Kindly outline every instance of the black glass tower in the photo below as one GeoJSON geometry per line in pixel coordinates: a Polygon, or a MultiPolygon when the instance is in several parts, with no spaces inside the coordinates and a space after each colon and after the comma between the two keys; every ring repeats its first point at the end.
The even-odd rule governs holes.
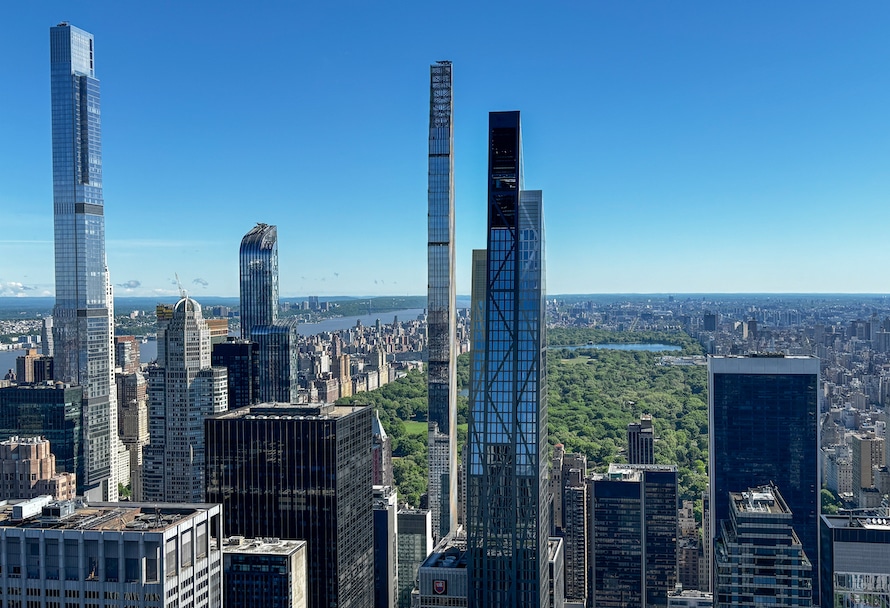
{"type": "Polygon", "coordinates": [[[74,472],[77,476],[77,493],[82,494],[84,485],[83,476],[84,458],[81,405],[84,391],[80,386],[50,385],[14,386],[0,388],[0,442],[15,436],[42,436],[49,440],[56,462],[57,471],[74,472]]]}
{"type": "Polygon", "coordinates": [[[212,346],[211,365],[225,367],[228,373],[228,401],[229,409],[237,409],[258,403],[260,394],[259,377],[259,347],[257,343],[230,337],[226,341],[212,346]]]}
{"type": "Polygon", "coordinates": [[[241,335],[243,339],[251,340],[253,327],[261,325],[267,326],[274,325],[278,318],[278,301],[279,297],[278,278],[277,226],[259,223],[243,237],[239,253],[240,277],[240,305],[241,335]]]}
{"type": "Polygon", "coordinates": [[[371,462],[371,408],[363,406],[298,406],[266,403],[226,413],[206,419],[207,465],[207,502],[223,503],[225,534],[249,537],[273,537],[305,540],[308,544],[309,605],[348,608],[372,608],[374,591],[371,462]]]}
{"type": "Polygon", "coordinates": [[[592,604],[599,607],[620,608],[627,606],[666,606],[668,593],[675,588],[677,567],[677,512],[678,481],[676,465],[634,465],[612,464],[607,474],[596,475],[589,481],[590,517],[590,596],[592,604]]]}
{"type": "Polygon", "coordinates": [[[467,488],[468,497],[467,522],[471,607],[536,607],[549,605],[548,536],[550,530],[548,465],[544,299],[544,241],[541,191],[522,191],[520,118],[519,111],[490,113],[489,133],[488,229],[483,353],[474,357],[473,392],[469,420],[467,488]]]}
{"type": "MultiPolygon", "coordinates": [[[[722,522],[729,520],[729,492],[745,492],[750,488],[774,483],[792,513],[793,526],[813,567],[813,594],[818,595],[819,552],[818,531],[820,511],[818,441],[819,388],[820,364],[816,357],[786,357],[779,355],[740,357],[710,357],[708,362],[709,378],[709,460],[711,519],[711,537],[719,536],[722,522]]],[[[713,546],[714,538],[706,539],[713,546]]]]}

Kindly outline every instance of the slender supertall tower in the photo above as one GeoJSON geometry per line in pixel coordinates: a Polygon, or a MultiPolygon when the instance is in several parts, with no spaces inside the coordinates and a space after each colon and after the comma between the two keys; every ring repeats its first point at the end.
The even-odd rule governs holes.
{"type": "Polygon", "coordinates": [[[520,119],[519,112],[490,113],[489,130],[488,238],[483,352],[473,357],[473,389],[469,419],[468,498],[467,521],[471,607],[547,607],[549,603],[548,536],[550,532],[546,384],[546,348],[544,314],[544,241],[541,191],[522,191],[520,119]]]}
{"type": "Polygon", "coordinates": [[[277,322],[279,301],[277,226],[259,223],[242,238],[239,255],[240,269],[240,302],[241,338],[252,341],[253,326],[271,326],[277,322]]]}
{"type": "Polygon", "coordinates": [[[50,30],[53,182],[56,302],[53,314],[53,334],[56,380],[83,386],[84,480],[78,479],[78,490],[92,499],[117,500],[118,487],[114,479],[117,449],[117,410],[113,369],[112,331],[113,319],[107,289],[108,281],[105,260],[104,205],[102,186],[100,99],[99,83],[95,76],[93,35],[63,22],[50,30]]]}
{"type": "Polygon", "coordinates": [[[450,61],[440,61],[431,66],[430,92],[428,219],[428,319],[429,357],[428,372],[429,426],[428,430],[429,468],[428,495],[435,541],[447,535],[457,524],[456,365],[454,346],[456,331],[455,308],[456,304],[455,283],[453,164],[452,66],[450,61]]]}

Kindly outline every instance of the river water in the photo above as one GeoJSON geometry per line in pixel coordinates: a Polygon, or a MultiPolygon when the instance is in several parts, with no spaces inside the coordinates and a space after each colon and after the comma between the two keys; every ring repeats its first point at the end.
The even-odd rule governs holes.
{"type": "MultiPolygon", "coordinates": [[[[342,317],[327,319],[314,323],[298,324],[298,333],[303,336],[312,335],[324,332],[332,332],[354,327],[359,320],[363,326],[373,326],[379,319],[382,324],[390,324],[397,318],[401,321],[407,321],[414,320],[425,311],[421,308],[415,308],[394,311],[375,313],[357,316],[342,317]]],[[[8,369],[15,369],[16,357],[24,355],[25,351],[21,349],[8,351],[0,350],[0,380],[5,376],[8,369]]],[[[140,344],[140,360],[145,363],[155,360],[157,356],[157,344],[154,339],[140,344]]]]}

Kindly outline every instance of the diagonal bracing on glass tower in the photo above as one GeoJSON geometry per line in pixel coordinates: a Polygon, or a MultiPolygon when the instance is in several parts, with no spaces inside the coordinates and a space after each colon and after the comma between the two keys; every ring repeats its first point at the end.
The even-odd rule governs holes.
{"type": "Polygon", "coordinates": [[[544,309],[544,240],[541,191],[522,191],[520,119],[518,111],[490,113],[489,134],[488,231],[487,244],[484,337],[477,341],[483,352],[473,355],[472,388],[469,416],[467,491],[467,524],[470,582],[469,607],[546,607],[549,603],[548,538],[550,527],[548,506],[546,368],[544,309]]]}
{"type": "Polygon", "coordinates": [[[429,348],[428,371],[429,423],[428,433],[429,463],[428,494],[435,540],[447,535],[457,524],[456,365],[454,346],[456,332],[455,309],[456,301],[455,280],[453,165],[452,66],[450,61],[441,61],[432,65],[430,71],[430,112],[428,194],[428,328],[429,348]]]}

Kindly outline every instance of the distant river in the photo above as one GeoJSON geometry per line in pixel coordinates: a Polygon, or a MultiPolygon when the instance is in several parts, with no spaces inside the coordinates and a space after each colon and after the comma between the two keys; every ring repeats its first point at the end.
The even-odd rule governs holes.
{"type": "Polygon", "coordinates": [[[552,346],[549,348],[556,349],[576,350],[581,349],[601,349],[631,351],[650,351],[654,352],[671,351],[681,351],[682,347],[674,345],[660,344],[645,344],[639,343],[635,344],[625,343],[616,343],[614,344],[590,344],[563,346],[552,346]]]}
{"type": "Polygon", "coordinates": [[[25,349],[17,349],[15,350],[0,350],[0,380],[4,377],[9,369],[15,370],[16,366],[16,358],[25,354],[25,349]]]}
{"type": "MultiPolygon", "coordinates": [[[[353,328],[359,320],[365,327],[374,325],[378,319],[384,324],[391,324],[396,317],[401,321],[415,320],[425,309],[416,308],[380,313],[374,313],[367,315],[332,318],[314,323],[298,324],[298,333],[303,336],[312,335],[324,332],[330,332],[353,328]]],[[[140,344],[140,359],[144,364],[155,360],[157,356],[157,342],[153,340],[140,344]]],[[[16,366],[14,356],[12,362],[12,367],[16,366]]]]}

